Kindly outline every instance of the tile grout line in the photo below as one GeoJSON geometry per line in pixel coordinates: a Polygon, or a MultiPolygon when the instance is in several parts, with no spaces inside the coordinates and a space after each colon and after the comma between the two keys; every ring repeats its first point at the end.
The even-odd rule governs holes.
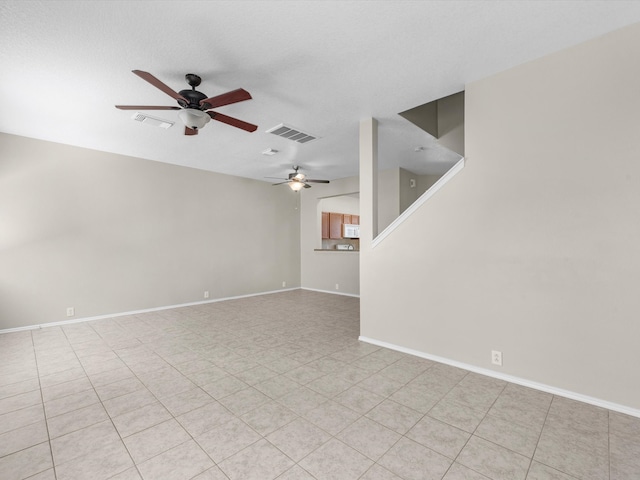
{"type": "MultiPolygon", "coordinates": [[[[426,417],[427,417],[429,412],[439,403],[446,394],[445,394],[432,406],[431,407],[427,412],[423,414],[419,420],[408,430],[403,434],[401,436],[375,463],[376,464],[383,468],[387,469],[383,466],[378,463],[378,461],[382,458],[396,445],[403,439],[406,439],[411,441],[415,441],[406,436],[407,433],[421,421],[426,417]]],[[[420,374],[408,382],[406,383],[395,392],[393,393],[397,393],[400,390],[405,387],[412,381],[420,375],[421,375],[431,369],[437,363],[433,362],[431,365],[420,374]]],[[[419,443],[420,442],[415,442],[430,450],[440,455],[442,455],[437,452],[436,452],[428,447],[419,443]]],[[[444,473],[443,477],[453,464],[454,462],[451,463],[451,464],[444,473]]],[[[391,472],[394,474],[399,476],[399,474],[395,472],[391,472]]],[[[451,391],[454,387],[450,388],[447,393],[451,391]]],[[[390,399],[393,394],[387,397],[387,399],[390,399]]],[[[395,362],[392,363],[395,364],[399,359],[395,362]]],[[[417,412],[420,413],[422,412],[417,412]]]]}
{"type": "Polygon", "coordinates": [[[608,467],[609,480],[611,480],[612,470],[611,459],[612,461],[611,454],[611,413],[608,409],[607,412],[607,441],[608,463],[608,467]]]}
{"type": "MultiPolygon", "coordinates": [[[[320,448],[332,439],[336,439],[338,441],[342,442],[329,432],[325,430],[320,426],[316,425],[312,422],[309,421],[305,416],[293,411],[292,411],[296,416],[297,417],[284,425],[280,426],[278,429],[274,430],[274,432],[278,430],[285,427],[298,419],[309,422],[324,432],[329,435],[330,439],[325,442],[324,442],[306,455],[301,459],[299,461],[295,461],[294,459],[290,457],[284,452],[276,445],[272,444],[266,437],[268,436],[264,436],[258,432],[255,432],[262,437],[260,438],[263,439],[269,443],[271,445],[272,445],[284,455],[292,461],[294,462],[294,464],[291,468],[296,465],[303,469],[305,471],[306,471],[303,467],[298,464],[304,459],[320,448]]],[[[289,379],[294,381],[297,385],[298,383],[299,388],[306,388],[319,394],[325,396],[322,392],[318,392],[309,387],[308,386],[309,383],[313,382],[313,380],[304,384],[300,384],[298,381],[294,380],[287,376],[286,375],[287,372],[282,373],[278,372],[275,372],[278,374],[273,377],[275,377],[282,376],[289,379]]],[[[313,360],[307,361],[309,362],[302,363],[302,365],[308,365],[318,360],[320,360],[324,358],[330,358],[332,354],[325,354],[325,355],[313,360]]],[[[265,394],[269,399],[288,409],[289,408],[279,402],[278,399],[268,396],[270,395],[265,394]]],[[[256,441],[230,456],[229,458],[234,455],[254,445],[261,440],[256,440],[256,441]]],[[[250,428],[254,431],[252,427],[241,417],[243,416],[238,416],[234,414],[234,416],[244,423],[250,428]]],[[[227,372],[229,376],[232,376],[242,382],[247,383],[238,378],[235,374],[229,373],[227,372]]],[[[321,404],[321,405],[328,402],[328,401],[332,401],[336,402],[331,398],[333,397],[327,397],[327,400],[321,404]]],[[[254,408],[245,413],[249,413],[256,410],[260,408],[261,405],[254,408]]],[[[325,376],[332,375],[329,373],[327,373],[323,371],[321,372],[324,374],[321,378],[325,376]]],[[[247,389],[250,388],[254,388],[255,390],[255,385],[248,385],[247,389]]],[[[265,367],[268,368],[267,366],[260,362],[257,364],[265,367]]],[[[359,413],[360,412],[354,412],[359,415],[361,415],[357,418],[360,418],[364,416],[359,413]]],[[[284,357],[289,357],[287,356],[293,355],[293,353],[291,354],[284,355],[284,357]]],[[[343,406],[351,411],[354,411],[349,408],[350,407],[343,406]]],[[[368,378],[373,375],[373,373],[369,375],[365,378],[368,378]]],[[[349,425],[342,429],[341,431],[347,428],[348,428],[349,425]]],[[[230,394],[224,397],[225,398],[233,394],[230,394]]],[[[300,366],[293,368],[299,368],[300,366]]],[[[355,384],[351,386],[358,385],[356,384],[355,384]]],[[[364,381],[365,379],[361,380],[364,381]]],[[[264,392],[260,392],[263,393],[264,395],[264,392]]],[[[286,396],[286,393],[285,395],[282,396],[286,396]]],[[[339,350],[340,351],[343,349],[339,350]]],[[[337,352],[332,352],[335,353],[337,352]]],[[[316,408],[318,407],[313,407],[316,408]]],[[[352,448],[354,447],[349,447],[352,448]]]]}
{"type": "MultiPolygon", "coordinates": [[[[151,392],[147,386],[138,375],[138,374],[131,369],[129,365],[114,349],[110,347],[112,352],[118,357],[132,374],[155,399],[159,403],[166,409],[171,416],[171,419],[175,420],[193,441],[201,448],[198,443],[188,430],[184,428],[171,411],[169,411],[161,400],[152,392],[151,392]]],[[[113,423],[113,419],[104,406],[103,407],[107,413],[107,414],[120,438],[123,445],[127,451],[140,478],[143,479],[145,478],[139,468],[139,464],[134,460],[125,441],[120,432],[117,428],[113,423]]],[[[131,436],[136,434],[153,428],[160,424],[156,424],[134,433],[129,436],[131,436]]],[[[140,463],[141,464],[152,459],[157,457],[167,452],[165,451],[157,454],[147,459],[140,463]]],[[[185,444],[190,441],[189,439],[172,447],[167,451],[185,444]]],[[[146,405],[130,411],[132,412],[140,408],[144,408],[146,405]]],[[[102,338],[103,338],[100,333],[96,331],[97,334],[102,338]]],[[[218,465],[211,459],[211,460],[216,467],[218,465]]],[[[150,350],[155,354],[158,354],[152,349],[150,350]]],[[[166,361],[160,354],[159,356],[166,362],[166,361]]],[[[131,412],[126,412],[121,414],[123,415],[131,412]]],[[[199,475],[204,472],[200,472],[195,475],[199,475]]],[[[170,366],[177,371],[173,365],[170,366]]],[[[138,338],[136,335],[135,337],[137,340],[138,338]]],[[[206,451],[202,451],[206,454],[206,451]]],[[[208,454],[206,455],[210,458],[208,454]]],[[[124,394],[123,396],[128,394],[124,394]]],[[[181,372],[178,373],[182,374],[181,372]]]]}
{"type": "MultiPolygon", "coordinates": [[[[465,442],[465,443],[456,455],[448,469],[444,472],[443,479],[447,474],[455,463],[456,464],[457,460],[464,449],[468,444],[470,440],[474,437],[475,433],[480,425],[488,415],[490,410],[495,404],[500,396],[505,390],[508,383],[505,383],[500,392],[496,397],[482,418],[475,427],[473,432],[465,432],[470,434],[469,438],[465,442]]],[[[444,399],[448,393],[449,393],[463,381],[471,372],[468,372],[465,376],[461,378],[459,382],[448,391],[440,400],[444,399]]],[[[479,474],[484,476],[484,475],[469,467],[463,464],[460,464],[479,474]]],[[[441,420],[444,423],[452,427],[459,428],[455,426],[441,420]]],[[[429,410],[431,411],[437,404],[437,403],[429,410]]],[[[427,413],[425,416],[429,415],[427,413]]]]}
{"type": "Polygon", "coordinates": [[[35,362],[38,381],[38,384],[40,388],[40,394],[42,402],[42,408],[44,420],[47,436],[51,458],[51,462],[54,475],[54,478],[57,479],[57,471],[52,449],[51,438],[48,425],[46,412],[45,407],[45,403],[42,389],[42,385],[40,380],[39,365],[33,335],[33,331],[31,331],[30,336],[32,344],[34,358],[35,362]]]}
{"type": "MultiPolygon", "coordinates": [[[[102,335],[90,324],[90,326],[94,331],[102,340],[106,342],[109,347],[111,352],[115,354],[117,357],[126,367],[131,373],[135,379],[139,381],[142,386],[154,397],[156,401],[162,404],[165,409],[167,408],[164,405],[160,400],[154,393],[150,391],[146,385],[130,367],[128,363],[122,358],[102,335]]],[[[141,479],[145,479],[142,473],[139,468],[139,464],[134,460],[129,448],[124,440],[125,436],[124,439],[113,421],[113,418],[104,405],[102,400],[100,396],[96,390],[96,394],[99,399],[101,404],[120,439],[123,446],[126,450],[131,460],[136,471],[141,479]]],[[[142,429],[141,431],[148,430],[158,425],[158,424],[142,429]]],[[[185,441],[171,448],[174,448],[188,442],[190,440],[185,440],[185,441]]],[[[150,458],[145,460],[146,461],[150,460],[163,453],[162,452],[150,458]]],[[[145,405],[136,409],[130,411],[132,412],[148,405],[145,405]]],[[[134,392],[128,392],[120,396],[124,396],[134,392]]],[[[169,412],[172,418],[177,421],[171,412],[169,412]]],[[[190,436],[191,436],[189,432],[185,428],[185,432],[190,436]]],[[[91,377],[88,374],[89,381],[93,384],[91,381],[91,377]]],[[[120,328],[125,329],[116,321],[120,328]]],[[[109,478],[111,478],[123,472],[120,472],[109,478]]],[[[123,415],[131,412],[125,412],[120,415],[123,415]]],[[[134,335],[134,338],[138,339],[138,337],[134,335]]],[[[133,435],[141,432],[135,432],[133,435]]],[[[144,345],[141,342],[140,345],[144,345]]],[[[118,398],[118,396],[112,398],[118,398]]],[[[83,363],[79,360],[81,364],[83,363]]]]}
{"type": "MultiPolygon", "coordinates": [[[[84,365],[81,360],[78,356],[76,351],[66,332],[62,326],[61,329],[67,340],[86,377],[91,384],[92,385],[92,389],[97,398],[99,403],[102,407],[107,415],[109,421],[118,435],[123,446],[127,452],[132,463],[141,478],[143,478],[141,473],[138,468],[129,451],[129,450],[121,436],[120,433],[115,425],[111,416],[106,409],[102,400],[95,388],[94,384],[91,380],[91,376],[87,372],[84,365]]],[[[104,340],[102,336],[97,332],[90,323],[88,325],[92,330],[100,339],[104,340]]],[[[119,472],[107,478],[112,478],[116,475],[120,474],[127,470],[128,468],[120,472],[119,472]]],[[[82,430],[89,427],[84,427],[76,431],[82,430]]],[[[112,352],[117,355],[110,346],[112,352]]],[[[92,454],[94,452],[90,452],[86,455],[92,454]]],[[[131,372],[135,377],[135,372],[131,372]]]]}
{"type": "MultiPolygon", "coordinates": [[[[215,466],[222,471],[221,467],[220,466],[206,451],[194,436],[189,431],[185,429],[172,412],[169,412],[174,420],[178,421],[177,422],[181,427],[189,436],[194,442],[207,456],[213,463],[214,467],[215,466]]],[[[177,369],[174,364],[172,364],[165,359],[162,355],[156,351],[155,351],[152,346],[150,350],[161,358],[176,371],[181,375],[186,378],[190,381],[193,382],[188,376],[177,369]]],[[[249,388],[254,388],[254,386],[247,384],[243,380],[239,379],[236,375],[229,372],[225,370],[226,376],[232,377],[243,383],[244,383],[248,386],[239,391],[246,390],[249,388]]],[[[218,399],[212,396],[205,390],[199,385],[194,383],[194,387],[203,391],[213,398],[211,399],[215,402],[219,404],[224,408],[228,410],[224,405],[220,403],[218,399]]],[[[231,411],[229,410],[230,413],[234,415],[234,417],[243,422],[247,427],[253,429],[251,430],[255,431],[250,425],[245,422],[242,418],[231,411]]],[[[132,373],[141,383],[143,385],[148,389],[148,388],[144,383],[137,375],[136,373],[132,371],[132,373]]],[[[156,399],[159,403],[164,404],[161,399],[151,392],[150,392],[156,399]]],[[[185,347],[187,350],[192,351],[202,358],[202,354],[196,352],[190,348],[189,347],[185,347]]],[[[161,452],[146,460],[145,461],[151,460],[151,459],[163,454],[164,453],[166,453],[166,450],[165,452],[161,452]]],[[[180,444],[173,447],[172,448],[172,449],[184,444],[188,442],[190,440],[185,440],[185,442],[180,443],[180,444]]],[[[259,441],[261,440],[259,439],[244,448],[247,448],[253,445],[259,441]]],[[[238,392],[236,392],[228,394],[220,398],[225,398],[238,392]]],[[[196,410],[202,407],[198,407],[194,409],[189,411],[182,414],[180,415],[186,414],[192,411],[196,410]]],[[[266,441],[266,437],[262,436],[259,432],[256,432],[256,434],[260,435],[261,439],[265,439],[266,441]]],[[[194,478],[204,472],[199,472],[193,477],[191,478],[194,478]]],[[[142,430],[140,431],[144,431],[154,427],[155,425],[142,430]]],[[[218,368],[222,368],[221,367],[217,367],[217,365],[213,362],[210,363],[218,368]]],[[[122,358],[114,351],[115,354],[122,360],[122,358]]],[[[259,408],[259,406],[254,409],[250,410],[251,411],[255,410],[255,409],[259,408]]],[[[274,401],[276,401],[270,397],[269,398],[274,401]]],[[[189,331],[189,327],[184,327],[187,328],[189,331]]],[[[202,359],[209,361],[205,358],[202,359]]],[[[222,423],[221,425],[217,425],[219,426],[223,425],[222,423]]],[[[209,431],[211,430],[207,430],[207,433],[209,431]]],[[[196,332],[191,332],[194,333],[198,333],[196,332]]],[[[126,365],[126,362],[123,361],[126,365]]],[[[183,363],[187,363],[188,361],[187,362],[183,362],[183,363]]],[[[206,432],[203,432],[203,434],[206,433],[206,432]]],[[[182,323],[180,322],[178,321],[178,323],[182,323]]],[[[196,373],[198,372],[194,372],[192,373],[196,373]]],[[[137,464],[133,463],[137,466],[137,464]]],[[[244,412],[247,413],[249,412],[244,412]]],[[[292,420],[293,421],[296,419],[292,420]]],[[[140,432],[135,432],[138,433],[140,432]]],[[[124,439],[123,442],[124,444],[124,439]]],[[[126,448],[126,443],[125,446],[126,448]]],[[[238,453],[240,452],[235,452],[238,453]]]]}
{"type": "MultiPolygon", "coordinates": [[[[423,414],[405,405],[395,401],[391,399],[391,396],[401,390],[408,385],[418,377],[423,374],[430,370],[437,362],[433,362],[427,368],[407,382],[393,393],[389,395],[381,402],[377,405],[379,405],[387,400],[393,401],[404,407],[409,408],[413,410],[422,415],[404,434],[400,434],[400,438],[389,447],[377,460],[373,461],[373,465],[368,469],[363,474],[360,478],[366,474],[374,465],[378,465],[379,467],[389,471],[386,467],[378,463],[380,459],[381,459],[402,440],[405,439],[417,443],[423,447],[439,455],[443,455],[424,445],[406,436],[406,434],[428,415],[428,414],[435,406],[434,404],[427,412],[423,414]]],[[[378,373],[388,367],[400,361],[402,357],[372,374],[372,376],[378,373]]],[[[400,433],[392,430],[373,419],[365,417],[383,427],[395,432],[396,433],[400,433]]],[[[451,467],[455,461],[455,459],[444,473],[443,478],[451,467]]],[[[446,396],[445,393],[436,403],[436,404],[446,396]]],[[[397,472],[392,472],[395,476],[400,476],[397,472]]],[[[447,393],[452,390],[456,386],[452,387],[447,393]]],[[[458,384],[461,382],[464,377],[462,377],[458,384]]],[[[374,407],[368,411],[371,411],[374,407]]],[[[365,414],[363,417],[367,416],[365,414]]]]}
{"type": "Polygon", "coordinates": [[[542,422],[542,426],[538,435],[535,448],[534,448],[529,466],[527,470],[527,476],[528,476],[534,461],[536,451],[537,451],[539,443],[543,433],[545,424],[546,424],[553,402],[555,395],[552,395],[551,400],[548,407],[546,412],[544,421],[542,422]]]}
{"type": "MultiPolygon", "coordinates": [[[[245,424],[249,428],[257,434],[260,438],[254,442],[246,446],[237,452],[234,453],[228,457],[222,460],[223,461],[234,456],[235,455],[249,448],[257,443],[262,440],[264,440],[270,445],[271,445],[279,451],[286,457],[293,462],[293,465],[282,473],[284,473],[289,470],[296,466],[298,466],[306,472],[304,468],[299,465],[299,463],[290,457],[277,446],[272,443],[267,439],[267,435],[263,435],[259,432],[258,432],[242,418],[242,415],[236,415],[234,412],[230,411],[234,416],[236,418],[245,424]]],[[[277,403],[288,409],[286,406],[281,404],[277,399],[272,397],[265,393],[255,388],[255,385],[248,384],[241,379],[236,376],[236,374],[225,371],[229,377],[230,376],[243,383],[247,384],[247,387],[239,391],[246,390],[252,388],[261,393],[269,398],[269,400],[277,403]]],[[[296,418],[277,428],[274,432],[280,429],[285,427],[291,423],[292,423],[298,419],[304,419],[304,417],[294,411],[290,410],[296,415],[296,418]]],[[[275,378],[281,376],[282,376],[291,380],[298,384],[299,388],[302,387],[309,388],[302,384],[298,382],[285,375],[286,372],[282,373],[274,371],[277,375],[271,378],[275,378]]],[[[225,472],[219,464],[209,456],[213,462],[226,476],[225,472]]],[[[243,414],[249,413],[256,410],[264,404],[262,404],[252,409],[251,409],[243,414]]],[[[207,452],[194,437],[194,440],[200,447],[206,454],[207,452]]],[[[233,392],[220,398],[226,398],[238,392],[233,392]]],[[[266,368],[270,368],[260,362],[257,362],[258,366],[262,366],[266,368]]],[[[306,366],[314,360],[301,364],[306,366]]],[[[220,403],[218,399],[212,396],[213,400],[220,403]]],[[[201,386],[197,386],[200,388],[206,392],[201,386]]],[[[221,405],[225,408],[227,408],[222,403],[221,405]]],[[[213,365],[216,366],[215,362],[212,362],[213,365]]],[[[286,358],[290,355],[285,355],[286,358]]],[[[240,373],[243,371],[238,372],[236,373],[240,373]]],[[[224,369],[222,367],[217,367],[224,369]]],[[[261,381],[257,383],[262,383],[261,381]]],[[[311,475],[308,471],[307,473],[311,475]]],[[[286,396],[286,394],[282,396],[286,396]]],[[[325,357],[320,357],[323,358],[325,357]]],[[[256,367],[251,367],[254,368],[256,367]]]]}

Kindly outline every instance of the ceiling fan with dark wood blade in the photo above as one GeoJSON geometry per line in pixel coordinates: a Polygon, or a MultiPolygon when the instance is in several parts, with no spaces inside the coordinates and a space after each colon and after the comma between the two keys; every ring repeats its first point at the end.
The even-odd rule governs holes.
{"type": "Polygon", "coordinates": [[[195,89],[201,82],[201,77],[194,74],[188,74],[184,76],[191,88],[176,92],[151,74],[140,70],[132,70],[135,74],[176,100],[179,106],[152,106],[130,105],[116,105],[116,108],[123,110],[181,110],[178,115],[185,125],[185,135],[197,135],[199,130],[212,119],[249,132],[254,132],[259,127],[235,118],[209,110],[211,109],[251,99],[251,95],[245,90],[240,88],[217,96],[209,97],[195,89]]]}
{"type": "MultiPolygon", "coordinates": [[[[288,184],[291,189],[295,191],[299,191],[303,188],[312,188],[308,183],[323,183],[327,184],[331,182],[328,180],[311,179],[307,178],[305,174],[299,172],[300,167],[296,165],[292,167],[294,172],[289,174],[287,179],[282,179],[284,181],[273,184],[273,186],[285,184],[288,184]]],[[[266,177],[269,178],[276,178],[281,179],[278,177],[266,177]]]]}

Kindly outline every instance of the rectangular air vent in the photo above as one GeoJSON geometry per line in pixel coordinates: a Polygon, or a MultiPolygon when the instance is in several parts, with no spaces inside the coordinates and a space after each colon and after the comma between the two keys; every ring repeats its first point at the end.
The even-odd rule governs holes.
{"type": "Polygon", "coordinates": [[[314,140],[319,137],[300,131],[302,130],[295,128],[282,124],[280,124],[266,131],[267,133],[271,133],[275,135],[280,136],[299,143],[307,143],[314,140]]]}
{"type": "Polygon", "coordinates": [[[132,119],[145,124],[162,128],[167,129],[174,125],[174,122],[149,116],[140,112],[136,112],[132,117],[132,119]]]}

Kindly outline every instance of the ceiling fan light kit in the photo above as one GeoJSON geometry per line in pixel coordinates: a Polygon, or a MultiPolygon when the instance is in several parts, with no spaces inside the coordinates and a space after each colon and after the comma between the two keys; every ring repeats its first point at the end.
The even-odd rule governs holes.
{"type": "Polygon", "coordinates": [[[190,73],[184,76],[191,88],[176,92],[151,74],[140,70],[131,71],[141,78],[176,100],[179,106],[151,106],[129,105],[116,105],[116,108],[123,110],[180,110],[179,117],[185,126],[185,135],[198,135],[198,130],[203,127],[212,119],[249,132],[257,131],[257,126],[232,117],[209,110],[211,109],[251,99],[251,95],[245,90],[240,88],[214,97],[209,97],[195,89],[201,82],[201,78],[197,75],[190,73]]]}
{"type": "MultiPolygon", "coordinates": [[[[287,184],[293,191],[298,192],[304,188],[311,188],[311,184],[310,186],[309,183],[325,183],[327,184],[331,182],[328,180],[310,179],[306,177],[306,175],[298,171],[300,167],[296,165],[293,166],[294,171],[293,173],[289,173],[288,178],[281,182],[273,184],[273,186],[287,184]]],[[[266,177],[269,178],[278,178],[276,177],[266,177]]]]}
{"type": "Polygon", "coordinates": [[[303,182],[299,181],[293,181],[289,183],[289,186],[293,191],[298,192],[305,187],[305,184],[303,182]]]}
{"type": "Polygon", "coordinates": [[[178,114],[178,116],[185,126],[192,129],[199,129],[205,126],[211,119],[209,115],[203,111],[191,108],[187,108],[182,110],[178,114]]]}

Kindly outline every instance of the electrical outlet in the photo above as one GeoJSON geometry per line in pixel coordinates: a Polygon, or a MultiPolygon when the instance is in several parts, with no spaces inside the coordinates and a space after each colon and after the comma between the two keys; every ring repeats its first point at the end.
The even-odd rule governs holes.
{"type": "Polygon", "coordinates": [[[500,366],[502,366],[502,352],[500,351],[492,351],[491,354],[492,364],[500,366]]]}
{"type": "Polygon", "coordinates": [[[207,299],[209,298],[209,291],[204,291],[204,298],[207,299]]]}
{"type": "Polygon", "coordinates": [[[75,315],[75,311],[74,307],[69,307],[66,309],[66,313],[67,317],[73,317],[75,315]]]}
{"type": "Polygon", "coordinates": [[[338,290],[339,290],[339,285],[337,282],[335,285],[335,289],[338,290]]]}
{"type": "Polygon", "coordinates": [[[282,283],[282,287],[286,287],[286,281],[283,281],[282,283]]]}

